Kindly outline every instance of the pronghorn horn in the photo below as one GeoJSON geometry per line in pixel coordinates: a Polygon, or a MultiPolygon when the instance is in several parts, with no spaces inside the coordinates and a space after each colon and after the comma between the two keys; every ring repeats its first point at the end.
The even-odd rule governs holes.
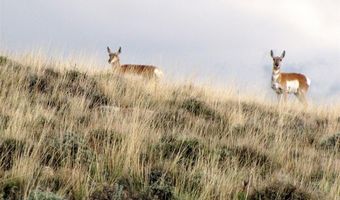
{"type": "Polygon", "coordinates": [[[108,46],[107,49],[108,53],[111,53],[111,50],[108,46]]]}
{"type": "Polygon", "coordinates": [[[119,55],[121,52],[121,47],[119,47],[118,52],[119,55]]]}
{"type": "Polygon", "coordinates": [[[274,53],[272,49],[270,53],[272,58],[274,57],[274,53]]]}
{"type": "Polygon", "coordinates": [[[284,50],[281,56],[281,58],[284,58],[285,56],[285,50],[284,50]]]}

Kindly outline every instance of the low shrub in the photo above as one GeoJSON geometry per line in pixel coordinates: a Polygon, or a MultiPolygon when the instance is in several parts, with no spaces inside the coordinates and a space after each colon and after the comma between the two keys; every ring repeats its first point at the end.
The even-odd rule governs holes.
{"type": "Polygon", "coordinates": [[[98,129],[91,130],[88,137],[89,143],[93,146],[99,147],[103,147],[108,144],[109,145],[120,144],[123,140],[123,139],[122,135],[114,130],[109,130],[100,128],[98,129]]]}
{"type": "Polygon", "coordinates": [[[43,72],[43,75],[48,79],[55,79],[60,77],[61,76],[60,72],[54,71],[56,70],[50,67],[46,67],[43,72]]]}
{"type": "Polygon", "coordinates": [[[1,114],[0,112],[0,130],[3,130],[7,128],[10,120],[10,116],[9,115],[1,114]]]}
{"type": "Polygon", "coordinates": [[[147,200],[151,200],[148,195],[145,191],[142,191],[142,187],[140,182],[132,179],[130,178],[122,178],[115,182],[116,183],[112,185],[102,185],[97,187],[94,192],[93,191],[89,198],[91,200],[109,200],[113,199],[118,200],[125,200],[130,199],[135,200],[140,199],[147,200]]]}
{"type": "Polygon", "coordinates": [[[320,144],[321,148],[329,150],[333,150],[339,152],[340,152],[340,133],[338,133],[333,135],[332,135],[329,137],[322,140],[320,144]]]}
{"type": "Polygon", "coordinates": [[[149,180],[149,195],[151,198],[152,199],[160,199],[169,200],[174,199],[173,188],[173,183],[171,177],[168,176],[168,174],[159,169],[152,169],[150,173],[148,178],[149,180]]]}
{"type": "Polygon", "coordinates": [[[235,147],[222,146],[218,151],[220,164],[221,163],[222,164],[227,160],[231,160],[236,158],[237,161],[240,166],[249,167],[253,166],[254,165],[267,168],[268,169],[276,165],[275,164],[265,153],[263,153],[258,151],[252,148],[244,146],[233,146],[235,147]]]}
{"type": "Polygon", "coordinates": [[[0,65],[6,65],[8,62],[9,61],[8,58],[4,56],[0,56],[0,65]]]}
{"type": "Polygon", "coordinates": [[[70,104],[68,100],[69,99],[65,97],[61,97],[53,96],[52,97],[45,99],[47,100],[42,101],[42,104],[47,108],[52,109],[56,109],[54,110],[62,112],[70,108],[70,104]]]}
{"type": "Polygon", "coordinates": [[[160,111],[154,114],[153,120],[150,120],[150,125],[153,127],[165,130],[172,130],[173,128],[182,129],[186,125],[188,120],[185,116],[185,114],[177,110],[175,111],[171,110],[168,110],[164,111],[160,111]]]}
{"type": "Polygon", "coordinates": [[[114,200],[112,199],[118,200],[122,200],[127,198],[129,194],[128,194],[123,190],[123,186],[119,185],[120,184],[116,184],[112,186],[106,185],[99,188],[92,193],[89,198],[91,200],[114,200]]]}
{"type": "Polygon", "coordinates": [[[63,200],[63,198],[55,194],[50,192],[46,192],[38,190],[33,190],[29,195],[28,200],[63,200]]]}
{"type": "Polygon", "coordinates": [[[41,77],[35,74],[29,74],[26,78],[27,84],[27,88],[30,94],[39,93],[43,93],[43,94],[47,93],[51,94],[53,91],[53,85],[50,84],[50,80],[46,79],[46,77],[41,77]]]}
{"type": "Polygon", "coordinates": [[[190,99],[184,100],[181,106],[181,108],[195,115],[196,116],[201,116],[207,119],[219,119],[221,118],[216,111],[211,108],[202,101],[192,98],[190,99]]]}
{"type": "Polygon", "coordinates": [[[110,103],[110,99],[106,96],[98,85],[98,83],[92,78],[90,78],[85,74],[75,70],[70,70],[66,72],[63,83],[61,85],[61,89],[65,88],[66,92],[73,96],[85,96],[85,98],[89,101],[88,106],[91,109],[101,106],[104,106],[109,104],[110,103]]]}
{"type": "Polygon", "coordinates": [[[77,163],[82,164],[89,165],[94,159],[94,155],[92,151],[88,146],[84,138],[77,134],[73,133],[67,133],[59,137],[47,138],[41,154],[41,164],[57,168],[68,163],[72,165],[77,164],[77,163]]]}
{"type": "Polygon", "coordinates": [[[109,104],[110,103],[110,99],[103,93],[99,91],[96,91],[92,93],[87,93],[87,95],[86,96],[89,101],[88,107],[91,109],[102,106],[105,106],[109,104]]]}
{"type": "Polygon", "coordinates": [[[52,176],[54,177],[50,177],[42,179],[40,185],[42,186],[40,187],[49,191],[53,191],[53,192],[57,191],[63,187],[65,187],[65,184],[62,179],[58,176],[52,176]]]}
{"type": "Polygon", "coordinates": [[[24,193],[24,184],[22,180],[17,178],[13,178],[15,179],[2,180],[0,183],[0,199],[9,200],[16,200],[23,199],[24,193]]]}
{"type": "Polygon", "coordinates": [[[5,170],[10,170],[12,167],[16,156],[20,156],[23,152],[25,143],[23,141],[15,140],[17,139],[13,139],[9,138],[11,139],[0,139],[0,167],[4,169],[5,170]]]}
{"type": "Polygon", "coordinates": [[[165,136],[161,138],[160,143],[156,146],[155,150],[160,153],[163,158],[169,159],[173,158],[178,155],[180,156],[180,161],[185,163],[188,164],[195,164],[200,154],[204,152],[205,150],[204,146],[198,141],[199,140],[194,138],[188,139],[178,139],[172,136],[165,136]]]}
{"type": "Polygon", "coordinates": [[[29,93],[33,96],[33,94],[42,94],[49,95],[45,98],[48,98],[47,105],[51,107],[57,107],[59,110],[66,101],[56,97],[56,93],[60,92],[67,95],[72,97],[77,96],[84,96],[88,102],[88,106],[90,109],[110,104],[110,98],[105,95],[102,90],[94,79],[89,77],[85,74],[75,70],[70,70],[66,72],[63,76],[58,72],[57,72],[52,69],[47,69],[43,71],[42,75],[31,73],[25,78],[26,82],[26,87],[29,93]]]}
{"type": "Polygon", "coordinates": [[[144,185],[136,179],[130,178],[120,178],[115,184],[111,185],[103,185],[96,188],[94,192],[93,191],[89,198],[91,200],[109,200],[113,199],[117,200],[134,199],[155,200],[153,199],[166,200],[170,200],[175,199],[173,192],[173,184],[168,174],[161,170],[157,168],[151,170],[148,176],[148,185],[144,185]]]}
{"type": "Polygon", "coordinates": [[[258,189],[256,189],[252,192],[250,194],[248,197],[249,200],[309,200],[316,199],[312,194],[308,192],[303,189],[293,185],[294,184],[279,182],[277,181],[272,183],[268,183],[267,185],[262,188],[258,189]]]}
{"type": "Polygon", "coordinates": [[[77,125],[79,125],[83,127],[88,127],[90,125],[92,117],[91,114],[87,113],[85,114],[83,114],[77,117],[76,120],[77,125]]]}

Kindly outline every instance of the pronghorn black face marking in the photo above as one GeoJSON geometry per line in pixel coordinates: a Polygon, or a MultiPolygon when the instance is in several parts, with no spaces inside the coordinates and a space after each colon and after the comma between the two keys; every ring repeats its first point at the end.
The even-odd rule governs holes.
{"type": "Polygon", "coordinates": [[[274,56],[274,54],[272,50],[271,51],[271,56],[273,60],[273,68],[276,70],[280,69],[280,65],[285,55],[285,51],[284,50],[281,56],[274,56]]]}
{"type": "Polygon", "coordinates": [[[119,47],[118,51],[113,53],[109,47],[107,47],[107,50],[109,54],[109,58],[108,62],[109,64],[113,64],[119,62],[119,55],[121,52],[121,47],[119,47]]]}

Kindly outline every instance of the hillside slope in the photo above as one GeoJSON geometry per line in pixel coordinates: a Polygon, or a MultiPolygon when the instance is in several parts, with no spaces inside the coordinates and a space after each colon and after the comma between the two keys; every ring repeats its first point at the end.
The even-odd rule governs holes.
{"type": "Polygon", "coordinates": [[[104,73],[84,72],[74,69],[62,69],[57,62],[44,61],[39,67],[29,60],[18,62],[3,56],[0,59],[0,199],[149,199],[335,199],[340,198],[340,133],[340,112],[314,109],[303,111],[287,106],[278,107],[264,102],[253,101],[245,98],[240,100],[230,94],[215,94],[207,89],[189,85],[174,86],[170,84],[149,82],[117,76],[109,72],[104,73]]]}

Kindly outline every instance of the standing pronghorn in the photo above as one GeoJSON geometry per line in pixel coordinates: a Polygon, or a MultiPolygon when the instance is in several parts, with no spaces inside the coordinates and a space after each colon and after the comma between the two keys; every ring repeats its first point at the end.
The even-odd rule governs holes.
{"type": "Polygon", "coordinates": [[[271,51],[271,56],[273,60],[272,82],[272,87],[277,94],[279,99],[280,100],[283,94],[285,102],[287,100],[287,96],[292,93],[296,95],[300,102],[306,106],[307,106],[307,101],[305,96],[309,88],[311,82],[309,78],[306,76],[302,74],[296,73],[281,73],[280,69],[282,60],[283,59],[285,55],[285,51],[284,50],[281,56],[274,56],[274,54],[272,50],[271,51]]]}
{"type": "Polygon", "coordinates": [[[158,79],[162,77],[163,75],[162,71],[158,68],[154,66],[148,65],[139,65],[129,64],[121,65],[120,62],[119,55],[121,52],[121,47],[119,47],[118,51],[113,53],[109,47],[107,47],[107,50],[109,54],[109,58],[108,62],[112,65],[114,71],[115,71],[122,74],[130,74],[139,75],[141,76],[149,79],[154,78],[158,79]]]}

